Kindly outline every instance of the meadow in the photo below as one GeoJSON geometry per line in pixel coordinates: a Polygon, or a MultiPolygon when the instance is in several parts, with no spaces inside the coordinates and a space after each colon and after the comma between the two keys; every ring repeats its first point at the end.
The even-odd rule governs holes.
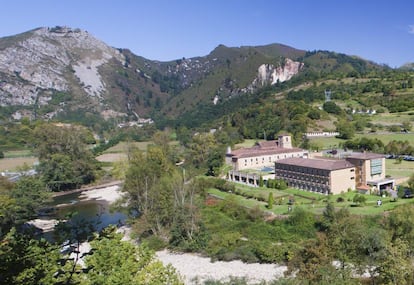
{"type": "Polygon", "coordinates": [[[235,193],[223,192],[217,189],[209,189],[208,193],[220,199],[232,199],[242,206],[249,209],[253,209],[257,207],[263,211],[277,215],[285,215],[289,214],[289,208],[292,210],[298,207],[318,215],[322,214],[327,205],[328,201],[333,203],[336,209],[347,208],[351,214],[360,215],[378,215],[383,214],[400,206],[414,203],[414,199],[404,199],[402,198],[394,199],[390,197],[381,197],[377,195],[372,195],[368,194],[364,195],[366,199],[365,203],[361,204],[354,203],[353,198],[359,193],[356,191],[352,191],[335,195],[326,195],[290,188],[283,190],[270,189],[265,187],[252,187],[241,184],[236,184],[236,188],[235,193]],[[275,203],[270,210],[268,207],[267,199],[269,192],[273,193],[275,203]],[[378,199],[382,201],[382,205],[378,207],[377,203],[378,199]]]}

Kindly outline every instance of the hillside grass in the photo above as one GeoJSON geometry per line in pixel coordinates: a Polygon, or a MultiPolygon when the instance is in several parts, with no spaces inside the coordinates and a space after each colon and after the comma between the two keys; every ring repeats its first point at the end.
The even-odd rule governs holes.
{"type": "MultiPolygon", "coordinates": [[[[414,143],[414,133],[369,133],[367,134],[356,134],[354,138],[355,139],[364,137],[372,139],[378,139],[382,141],[384,145],[388,144],[392,140],[402,141],[406,141],[414,143]]],[[[310,141],[317,144],[323,149],[327,149],[338,148],[342,143],[346,142],[346,140],[333,137],[316,137],[314,138],[310,138],[310,141]]]]}

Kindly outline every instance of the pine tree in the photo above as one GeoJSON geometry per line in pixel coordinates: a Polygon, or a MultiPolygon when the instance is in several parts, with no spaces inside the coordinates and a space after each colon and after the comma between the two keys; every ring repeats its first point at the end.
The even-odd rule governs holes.
{"type": "Polygon", "coordinates": [[[268,209],[272,209],[274,202],[274,198],[272,192],[269,192],[268,201],[268,206],[267,204],[268,209]]]}

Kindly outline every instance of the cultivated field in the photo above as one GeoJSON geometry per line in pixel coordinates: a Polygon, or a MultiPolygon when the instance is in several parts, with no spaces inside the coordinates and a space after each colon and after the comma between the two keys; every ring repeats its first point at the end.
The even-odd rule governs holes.
{"type": "Polygon", "coordinates": [[[9,158],[5,157],[7,158],[0,159],[0,171],[14,171],[18,170],[22,168],[32,167],[34,163],[38,162],[37,158],[33,157],[19,157],[9,158]]]}

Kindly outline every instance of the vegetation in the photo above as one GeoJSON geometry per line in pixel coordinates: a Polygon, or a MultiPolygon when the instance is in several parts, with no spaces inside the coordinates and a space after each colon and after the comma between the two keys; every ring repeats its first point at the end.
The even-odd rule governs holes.
{"type": "MultiPolygon", "coordinates": [[[[288,265],[287,277],[271,284],[357,284],[369,282],[375,284],[412,284],[414,206],[410,199],[403,199],[400,191],[400,198],[383,197],[381,206],[376,205],[379,196],[361,194],[353,191],[335,196],[325,196],[288,188],[285,181],[260,178],[259,187],[248,187],[221,179],[226,173],[223,155],[227,146],[233,147],[245,139],[251,143],[261,139],[270,140],[285,132],[292,133],[294,144],[315,150],[340,148],[374,151],[397,156],[414,155],[410,131],[414,105],[413,72],[394,70],[340,54],[323,51],[303,52],[290,51],[296,59],[305,63],[303,70],[289,81],[265,87],[254,93],[243,94],[238,91],[250,84],[254,67],[260,63],[281,64],[286,54],[275,47],[230,49],[220,45],[212,54],[217,60],[207,74],[192,74],[193,82],[187,86],[177,74],[170,74],[171,66],[179,68],[186,60],[141,68],[140,61],[125,51],[127,64],[139,71],[138,78],[126,69],[117,70],[113,84],[135,101],[135,108],[152,111],[157,124],[140,128],[114,129],[115,121],[101,122],[97,114],[86,111],[64,111],[59,116],[60,120],[80,123],[89,129],[76,125],[62,126],[25,119],[18,123],[4,122],[0,127],[0,156],[10,157],[16,149],[28,154],[35,154],[39,160],[38,175],[22,178],[13,184],[0,176],[0,284],[183,284],[174,270],[156,261],[151,250],[166,246],[175,250],[201,253],[215,260],[241,260],[246,262],[281,263],[288,265]],[[98,232],[90,224],[74,224],[62,221],[56,228],[56,241],[43,240],[26,222],[35,217],[53,192],[73,189],[96,181],[100,174],[94,155],[112,151],[121,142],[152,142],[130,143],[127,149],[127,161],[113,165],[112,177],[124,179],[123,189],[124,200],[117,206],[129,214],[129,220],[141,245],[121,241],[121,237],[111,228],[98,232]],[[302,138],[306,131],[339,131],[339,137],[321,140],[302,138]],[[61,252],[62,242],[67,240],[70,244],[70,251],[75,257],[61,252]],[[82,255],[78,247],[86,240],[93,248],[82,255]],[[211,96],[220,96],[218,105],[211,105],[211,96]],[[325,101],[324,90],[331,90],[331,101],[325,101]],[[97,145],[90,129],[101,137],[97,145]],[[78,264],[81,256],[86,264],[83,268],[78,264]],[[360,277],[366,272],[370,277],[360,277]]],[[[414,191],[414,167],[406,161],[388,160],[387,167],[395,167],[389,173],[403,173],[408,176],[407,187],[414,191]]],[[[50,102],[54,107],[71,100],[71,94],[54,93],[50,102]]],[[[228,284],[246,284],[247,280],[235,279],[228,284]]],[[[39,109],[39,115],[48,111],[46,107],[39,109]]],[[[3,111],[9,115],[12,108],[3,111]]]]}
{"type": "Polygon", "coordinates": [[[85,133],[80,129],[73,127],[49,125],[47,126],[41,126],[35,129],[36,145],[36,149],[40,164],[38,168],[43,180],[48,188],[52,191],[62,191],[79,187],[81,185],[90,183],[95,180],[97,167],[96,163],[92,156],[92,153],[86,148],[85,137],[85,133]]]}

